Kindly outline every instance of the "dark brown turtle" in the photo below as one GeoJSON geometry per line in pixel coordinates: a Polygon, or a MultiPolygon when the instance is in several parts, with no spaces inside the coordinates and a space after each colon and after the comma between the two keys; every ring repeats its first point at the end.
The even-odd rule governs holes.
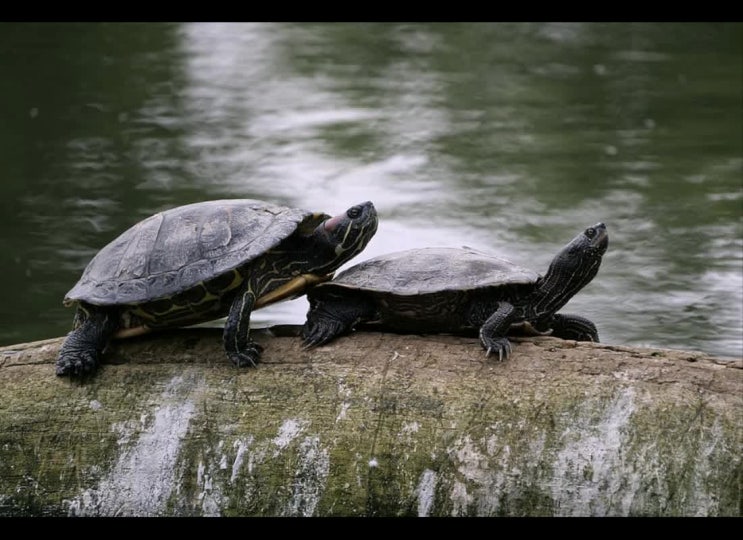
{"type": "Polygon", "coordinates": [[[256,365],[262,348],[249,338],[250,315],[254,309],[303,294],[307,287],[331,278],[334,270],[363,250],[377,229],[377,214],[371,201],[356,205],[336,217],[256,200],[231,199],[202,202],[174,208],[154,215],[136,224],[102,249],[90,262],[79,281],[66,295],[64,304],[77,306],[74,327],[63,344],[56,365],[56,374],[73,376],[94,371],[99,363],[101,354],[112,337],[126,337],[150,330],[190,325],[227,316],[223,335],[225,352],[236,366],[256,365]]]}
{"type": "Polygon", "coordinates": [[[530,332],[547,333],[560,338],[599,342],[596,326],[584,317],[557,313],[576,293],[591,281],[596,274],[608,245],[608,234],[604,223],[598,223],[579,234],[557,254],[543,277],[531,270],[521,268],[507,260],[466,248],[423,248],[388,254],[365,261],[346,270],[332,280],[318,285],[308,292],[310,307],[302,333],[305,345],[311,347],[327,343],[335,337],[349,332],[359,323],[400,332],[421,333],[479,331],[480,342],[488,354],[497,353],[499,359],[507,358],[512,350],[506,335],[517,326],[530,332]]]}

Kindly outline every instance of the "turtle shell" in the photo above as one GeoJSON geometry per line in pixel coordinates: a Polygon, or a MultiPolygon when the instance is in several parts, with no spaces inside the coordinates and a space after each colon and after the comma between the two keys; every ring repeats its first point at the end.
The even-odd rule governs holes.
{"type": "Polygon", "coordinates": [[[462,248],[427,248],[415,249],[388,254],[370,259],[352,267],[339,274],[331,281],[317,287],[322,288],[335,286],[403,296],[411,296],[437,293],[448,291],[465,291],[509,285],[530,285],[535,283],[540,276],[536,272],[520,267],[508,260],[483,253],[468,247],[462,248]]]}
{"type": "Polygon", "coordinates": [[[300,228],[312,229],[330,216],[299,209],[275,205],[263,201],[247,199],[225,199],[191,204],[158,213],[134,225],[98,252],[88,265],[79,281],[66,295],[65,304],[82,301],[97,305],[136,304],[174,295],[232,270],[258,257],[277,245],[300,228]]]}

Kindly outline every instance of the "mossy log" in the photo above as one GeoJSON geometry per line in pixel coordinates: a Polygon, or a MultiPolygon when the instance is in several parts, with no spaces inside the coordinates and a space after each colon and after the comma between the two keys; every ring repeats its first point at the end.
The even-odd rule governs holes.
{"type": "Polygon", "coordinates": [[[265,349],[262,363],[255,369],[236,369],[225,359],[219,329],[189,329],[112,343],[97,374],[81,381],[55,377],[54,364],[62,338],[0,348],[0,515],[265,516],[541,516],[564,515],[741,516],[742,508],[743,363],[692,352],[571,342],[546,337],[516,339],[511,359],[501,363],[486,357],[475,338],[440,335],[422,336],[359,332],[314,350],[303,350],[293,328],[253,333],[265,349]]]}

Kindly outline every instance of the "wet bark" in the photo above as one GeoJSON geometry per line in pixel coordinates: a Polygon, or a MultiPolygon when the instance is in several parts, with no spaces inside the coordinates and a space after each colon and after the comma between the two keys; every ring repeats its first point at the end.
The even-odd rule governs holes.
{"type": "Polygon", "coordinates": [[[551,338],[516,339],[512,358],[502,364],[486,358],[476,339],[451,336],[418,336],[360,332],[315,350],[303,351],[292,327],[253,334],[266,350],[257,369],[238,369],[228,364],[218,329],[184,330],[112,343],[97,374],[81,381],[55,377],[53,366],[62,338],[0,348],[0,515],[343,515],[385,516],[484,515],[742,515],[743,361],[713,358],[697,352],[579,343],[551,338]]]}

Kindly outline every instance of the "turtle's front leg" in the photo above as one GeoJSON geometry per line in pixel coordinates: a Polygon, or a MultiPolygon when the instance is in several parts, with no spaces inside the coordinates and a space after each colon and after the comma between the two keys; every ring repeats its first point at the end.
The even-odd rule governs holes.
{"type": "Polygon", "coordinates": [[[550,323],[552,330],[551,335],[563,339],[567,339],[579,341],[584,341],[599,342],[599,338],[597,329],[594,323],[583,317],[575,315],[561,314],[555,314],[550,323]]]}
{"type": "Polygon", "coordinates": [[[118,311],[113,308],[103,308],[87,304],[79,304],[76,312],[74,325],[75,329],[68,334],[60,350],[56,364],[56,375],[61,376],[78,376],[95,371],[100,361],[100,356],[118,326],[118,311]]]}
{"type": "Polygon", "coordinates": [[[479,335],[481,344],[486,351],[487,356],[497,353],[499,361],[507,360],[511,353],[511,345],[506,335],[515,316],[516,312],[514,306],[507,302],[500,302],[495,310],[485,321],[480,328],[479,335]]]}
{"type": "Polygon", "coordinates": [[[224,348],[230,360],[238,367],[255,367],[259,360],[263,347],[249,339],[250,317],[256,298],[251,285],[247,279],[245,284],[232,302],[224,328],[223,337],[224,348]]]}
{"type": "Polygon", "coordinates": [[[322,298],[311,298],[306,321],[301,331],[304,347],[309,348],[325,344],[337,337],[351,332],[357,323],[363,320],[368,320],[373,316],[374,308],[372,304],[362,299],[349,294],[342,297],[326,293],[322,298]]]}

